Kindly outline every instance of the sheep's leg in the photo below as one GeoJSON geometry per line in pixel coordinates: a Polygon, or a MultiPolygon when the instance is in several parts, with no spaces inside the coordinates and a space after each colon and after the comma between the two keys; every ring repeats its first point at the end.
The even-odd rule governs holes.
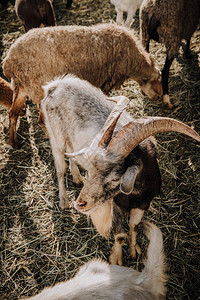
{"type": "Polygon", "coordinates": [[[16,127],[18,118],[21,111],[24,106],[25,101],[27,96],[24,92],[24,91],[21,87],[17,87],[13,92],[13,99],[11,108],[9,112],[9,144],[14,148],[18,148],[19,146],[18,140],[17,138],[16,127]]]}
{"type": "Polygon", "coordinates": [[[169,106],[169,108],[172,108],[172,103],[171,105],[170,99],[168,93],[168,82],[169,74],[169,70],[174,58],[174,56],[169,59],[168,55],[167,55],[164,67],[162,73],[162,77],[163,93],[163,102],[169,106]]]}
{"type": "Polygon", "coordinates": [[[115,240],[114,244],[112,248],[111,254],[109,258],[109,262],[112,264],[116,264],[121,265],[123,264],[122,257],[122,247],[125,241],[126,241],[127,235],[125,232],[123,225],[123,213],[121,209],[113,202],[113,209],[112,224],[115,240]]]}
{"type": "Polygon", "coordinates": [[[130,27],[132,22],[133,22],[133,17],[135,13],[135,10],[129,10],[127,16],[127,18],[125,24],[126,27],[130,27]]]}
{"type": "Polygon", "coordinates": [[[123,11],[118,9],[116,9],[117,13],[117,17],[116,20],[117,24],[121,25],[123,22],[123,11]]]}
{"type": "Polygon", "coordinates": [[[130,253],[133,258],[136,258],[136,254],[137,252],[139,256],[141,254],[141,250],[139,246],[136,241],[137,231],[137,227],[141,220],[143,216],[144,212],[144,210],[139,209],[135,208],[137,209],[131,209],[130,215],[129,226],[130,230],[129,231],[129,239],[128,237],[129,243],[129,249],[130,253]]]}
{"type": "Polygon", "coordinates": [[[63,209],[65,209],[69,207],[69,205],[68,196],[66,191],[64,179],[64,175],[66,170],[66,165],[64,153],[66,151],[63,149],[57,148],[55,144],[54,146],[52,143],[52,151],[54,158],[56,169],[58,181],[59,193],[59,197],[60,201],[59,202],[59,206],[63,209]]]}
{"type": "Polygon", "coordinates": [[[76,163],[73,159],[70,158],[69,161],[69,166],[71,173],[73,177],[73,181],[75,184],[79,186],[83,184],[83,180],[78,167],[76,163]]]}

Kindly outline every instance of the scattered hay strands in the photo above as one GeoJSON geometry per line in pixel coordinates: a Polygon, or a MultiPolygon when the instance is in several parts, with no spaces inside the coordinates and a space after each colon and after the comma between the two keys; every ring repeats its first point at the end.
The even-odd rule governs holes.
{"type": "MultiPolygon", "coordinates": [[[[35,294],[44,287],[69,278],[73,277],[81,265],[93,258],[97,257],[107,260],[112,244],[113,236],[108,242],[99,236],[85,216],[81,215],[73,209],[73,202],[81,190],[73,185],[71,175],[67,173],[69,194],[71,201],[71,208],[67,211],[61,211],[58,206],[58,190],[54,164],[49,141],[37,123],[38,112],[32,104],[28,101],[27,115],[21,119],[18,125],[18,133],[22,141],[22,148],[18,150],[11,149],[6,143],[8,139],[8,110],[0,106],[0,300],[15,299],[35,294]]],[[[200,145],[185,136],[171,133],[157,135],[158,144],[160,155],[159,164],[162,172],[163,184],[161,194],[152,203],[149,211],[145,214],[145,218],[157,224],[164,234],[164,240],[167,258],[169,278],[167,299],[197,299],[200,293],[199,288],[200,284],[199,265],[200,259],[198,233],[200,186],[200,145]]],[[[200,34],[200,27],[192,39],[192,48],[194,59],[188,63],[183,57],[181,48],[179,57],[174,61],[170,71],[170,96],[174,106],[171,111],[163,105],[162,101],[152,102],[145,97],[134,82],[128,80],[118,91],[113,90],[111,94],[123,94],[131,99],[129,111],[139,116],[144,114],[166,116],[176,118],[192,126],[200,132],[200,34]]],[[[65,10],[65,1],[54,0],[53,4],[58,24],[75,24],[86,25],[108,21],[116,18],[115,11],[109,0],[96,1],[90,0],[75,0],[71,10],[65,10]]],[[[6,8],[0,8],[0,49],[3,56],[14,40],[25,32],[15,15],[12,5],[6,8]]],[[[160,45],[151,41],[150,50],[158,67],[162,69],[165,59],[165,49],[160,45]]],[[[127,243],[124,248],[124,265],[139,269],[143,266],[141,258],[134,262],[130,257],[127,243]]],[[[144,251],[146,243],[140,229],[138,239],[144,251]]],[[[138,23],[136,19],[134,30],[138,35],[138,23]]]]}

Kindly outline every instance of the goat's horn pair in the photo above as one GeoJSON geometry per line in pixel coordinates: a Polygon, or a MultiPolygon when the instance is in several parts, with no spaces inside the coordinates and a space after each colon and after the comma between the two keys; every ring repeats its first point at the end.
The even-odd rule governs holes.
{"type": "Polygon", "coordinates": [[[112,139],[108,147],[108,151],[116,153],[126,158],[132,150],[144,140],[150,136],[157,133],[162,132],[175,131],[187,135],[200,142],[200,137],[197,132],[187,125],[181,122],[171,118],[161,117],[146,117],[133,121],[124,126],[122,130],[112,139]]]}

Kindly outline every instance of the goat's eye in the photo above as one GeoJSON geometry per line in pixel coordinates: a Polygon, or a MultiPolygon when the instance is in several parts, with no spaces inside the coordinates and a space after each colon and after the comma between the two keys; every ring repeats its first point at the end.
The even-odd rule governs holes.
{"type": "Polygon", "coordinates": [[[120,179],[117,178],[112,179],[113,182],[116,182],[120,179]]]}
{"type": "Polygon", "coordinates": [[[148,82],[148,80],[143,80],[143,84],[146,85],[148,82]]]}

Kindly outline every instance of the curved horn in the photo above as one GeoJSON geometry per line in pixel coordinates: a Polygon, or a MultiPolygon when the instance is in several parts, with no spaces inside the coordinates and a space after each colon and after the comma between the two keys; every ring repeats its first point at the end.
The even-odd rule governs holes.
{"type": "Polygon", "coordinates": [[[116,99],[117,103],[112,110],[105,123],[99,134],[96,135],[89,147],[86,147],[76,152],[70,153],[65,153],[66,156],[69,157],[81,156],[84,155],[88,157],[93,154],[93,153],[98,146],[104,146],[108,145],[112,137],[113,132],[119,118],[123,111],[127,106],[129,102],[128,98],[124,96],[116,96],[118,97],[107,98],[108,100],[112,99],[116,99]]]}
{"type": "Polygon", "coordinates": [[[95,149],[99,146],[103,146],[105,147],[110,141],[115,127],[118,120],[124,109],[126,109],[127,106],[129,102],[129,100],[128,98],[124,96],[120,96],[120,99],[117,103],[112,110],[105,123],[99,134],[95,137],[90,146],[91,149],[95,149]]]}
{"type": "Polygon", "coordinates": [[[148,137],[152,135],[160,132],[175,131],[187,135],[196,140],[200,143],[200,137],[197,132],[187,125],[177,120],[171,118],[161,117],[145,117],[140,119],[133,121],[124,126],[122,130],[117,134],[115,138],[112,139],[108,147],[108,151],[113,151],[111,152],[117,153],[123,157],[127,157],[132,150],[140,143],[148,137]]]}

